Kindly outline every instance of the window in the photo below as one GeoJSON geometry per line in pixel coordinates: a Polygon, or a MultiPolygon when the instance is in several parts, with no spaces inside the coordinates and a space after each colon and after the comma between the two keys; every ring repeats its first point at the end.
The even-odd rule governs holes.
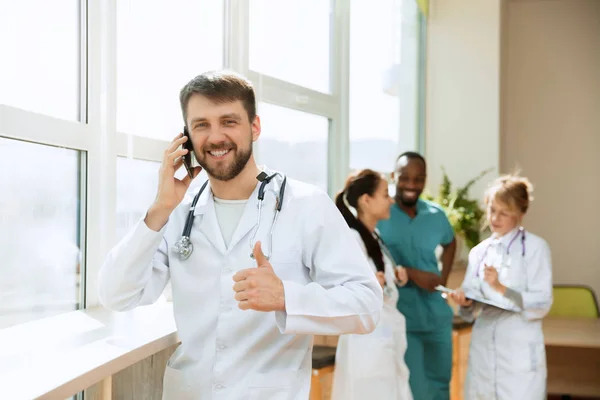
{"type": "Polygon", "coordinates": [[[204,71],[223,68],[223,0],[200,1],[196,0],[151,1],[137,0],[118,0],[117,5],[117,130],[129,134],[165,140],[169,140],[182,130],[183,122],[179,101],[179,90],[190,80],[204,71]]]}
{"type": "Polygon", "coordinates": [[[318,91],[330,93],[330,61],[332,22],[332,0],[289,0],[283,1],[261,0],[251,0],[250,5],[249,36],[249,68],[254,71],[318,91]]]}
{"type": "Polygon", "coordinates": [[[328,150],[329,120],[324,117],[266,103],[258,103],[258,113],[261,119],[262,132],[257,144],[257,162],[271,168],[282,172],[291,178],[314,184],[326,191],[328,180],[328,150]]]}
{"type": "Polygon", "coordinates": [[[158,175],[160,166],[160,162],[147,161],[118,157],[117,160],[117,206],[116,235],[117,241],[121,240],[132,227],[143,217],[154,200],[156,196],[158,188],[158,175]]]}
{"type": "MultiPolygon", "coordinates": [[[[317,185],[331,195],[343,185],[348,167],[389,171],[398,152],[414,148],[416,124],[422,134],[422,102],[416,102],[424,86],[421,72],[424,23],[413,0],[384,0],[372,2],[357,0],[179,0],[167,1],[120,0],[107,3],[87,0],[20,0],[0,0],[0,38],[0,76],[0,238],[6,253],[0,266],[0,327],[81,308],[81,304],[98,304],[98,292],[88,288],[97,287],[97,271],[107,256],[100,249],[108,249],[141,219],[156,196],[159,166],[168,142],[182,129],[183,122],[179,102],[179,91],[190,79],[207,70],[232,68],[251,79],[256,88],[263,133],[254,147],[257,162],[278,170],[293,178],[317,185]],[[116,227],[115,232],[106,232],[105,226],[116,227]],[[85,274],[86,262],[94,268],[85,274]],[[85,119],[87,109],[94,118],[85,119]]],[[[191,185],[200,186],[206,179],[205,171],[191,185]]]]}
{"type": "Polygon", "coordinates": [[[44,0],[22,0],[18,1],[0,0],[0,52],[2,61],[0,63],[0,104],[12,106],[66,120],[80,120],[80,101],[80,15],[79,0],[67,0],[56,2],[44,0]]]}
{"type": "MultiPolygon", "coordinates": [[[[155,161],[147,161],[121,157],[117,157],[117,193],[116,198],[117,202],[116,223],[116,240],[115,244],[123,238],[145,215],[155,198],[158,190],[158,184],[160,163],[155,161]]],[[[197,185],[201,185],[207,178],[206,174],[203,170],[200,175],[195,178],[190,187],[190,191],[197,185]]],[[[163,298],[167,300],[171,300],[171,285],[169,282],[163,292],[163,298]]],[[[185,175],[184,168],[182,168],[174,175],[180,179],[185,175]]]]}
{"type": "Polygon", "coordinates": [[[415,150],[416,136],[418,66],[417,7],[413,0],[383,0],[376,2],[367,2],[360,0],[351,0],[350,40],[350,105],[349,109],[350,163],[350,169],[369,168],[383,172],[391,171],[399,151],[415,150]]]}
{"type": "Polygon", "coordinates": [[[79,151],[70,150],[0,138],[0,186],[2,194],[0,198],[0,242],[2,246],[2,259],[0,269],[0,329],[14,325],[80,308],[80,266],[81,258],[80,245],[79,151]]]}

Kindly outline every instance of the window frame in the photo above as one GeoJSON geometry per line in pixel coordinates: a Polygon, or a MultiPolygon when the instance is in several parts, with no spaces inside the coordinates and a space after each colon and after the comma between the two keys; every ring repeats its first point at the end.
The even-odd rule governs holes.
{"type": "MultiPolygon", "coordinates": [[[[116,233],[116,168],[118,156],[142,160],[161,162],[168,141],[137,136],[116,130],[116,40],[117,0],[94,1],[80,0],[80,121],[68,121],[0,104],[0,136],[39,144],[62,147],[80,151],[80,226],[81,270],[81,308],[98,307],[97,276],[108,252],[112,247],[116,233]]],[[[250,0],[224,0],[223,51],[223,67],[237,71],[252,80],[257,90],[257,100],[308,113],[323,116],[329,119],[328,146],[328,192],[331,197],[342,187],[349,172],[349,62],[350,1],[332,0],[330,47],[330,77],[331,93],[327,94],[275,78],[249,69],[249,14],[250,0]]],[[[425,17],[419,14],[419,108],[417,140],[419,150],[424,150],[425,59],[426,27],[425,17]]],[[[260,140],[255,145],[261,147],[260,140]]]]}

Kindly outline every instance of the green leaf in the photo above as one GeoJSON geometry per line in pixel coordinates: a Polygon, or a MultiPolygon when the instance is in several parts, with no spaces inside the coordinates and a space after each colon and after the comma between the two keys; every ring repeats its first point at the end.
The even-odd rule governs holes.
{"type": "Polygon", "coordinates": [[[469,181],[462,187],[452,190],[453,186],[448,176],[444,167],[442,165],[443,178],[436,196],[426,190],[421,197],[439,204],[444,210],[456,234],[464,238],[466,244],[470,249],[480,242],[484,212],[479,205],[478,201],[467,197],[471,187],[486,175],[494,169],[492,168],[483,171],[478,175],[469,181]]]}

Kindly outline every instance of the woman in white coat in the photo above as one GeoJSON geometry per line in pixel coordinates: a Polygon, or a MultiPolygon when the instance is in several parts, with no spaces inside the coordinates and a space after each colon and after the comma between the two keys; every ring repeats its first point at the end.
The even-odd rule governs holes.
{"type": "Polygon", "coordinates": [[[404,316],[397,310],[398,290],[395,283],[406,284],[407,278],[406,271],[401,267],[394,268],[393,260],[389,255],[375,228],[380,220],[389,218],[391,206],[393,202],[388,193],[388,186],[381,174],[371,170],[363,170],[347,180],[344,190],[337,195],[336,204],[350,227],[368,258],[372,268],[384,290],[384,303],[379,322],[372,333],[364,335],[342,335],[339,339],[336,356],[336,366],[333,379],[332,400],[347,400],[382,399],[399,400],[412,399],[409,383],[409,371],[404,360],[407,344],[405,322],[404,316]]]}
{"type": "Polygon", "coordinates": [[[451,295],[459,305],[459,314],[463,319],[471,321],[476,318],[472,333],[465,390],[465,399],[506,400],[546,400],[546,383],[547,373],[542,321],[552,305],[552,270],[550,249],[545,240],[525,230],[521,224],[531,200],[532,186],[526,178],[510,175],[496,179],[486,193],[487,219],[493,235],[472,249],[469,255],[469,263],[461,289],[451,295]],[[497,307],[468,299],[469,295],[480,296],[501,306],[497,307]]]}

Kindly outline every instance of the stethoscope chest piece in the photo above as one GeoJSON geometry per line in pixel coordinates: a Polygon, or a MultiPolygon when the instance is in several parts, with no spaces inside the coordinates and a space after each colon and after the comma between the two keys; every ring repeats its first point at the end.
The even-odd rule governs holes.
{"type": "Polygon", "coordinates": [[[173,252],[176,253],[181,260],[185,260],[189,258],[193,251],[193,245],[191,242],[189,237],[184,236],[175,243],[173,248],[173,252]]]}

